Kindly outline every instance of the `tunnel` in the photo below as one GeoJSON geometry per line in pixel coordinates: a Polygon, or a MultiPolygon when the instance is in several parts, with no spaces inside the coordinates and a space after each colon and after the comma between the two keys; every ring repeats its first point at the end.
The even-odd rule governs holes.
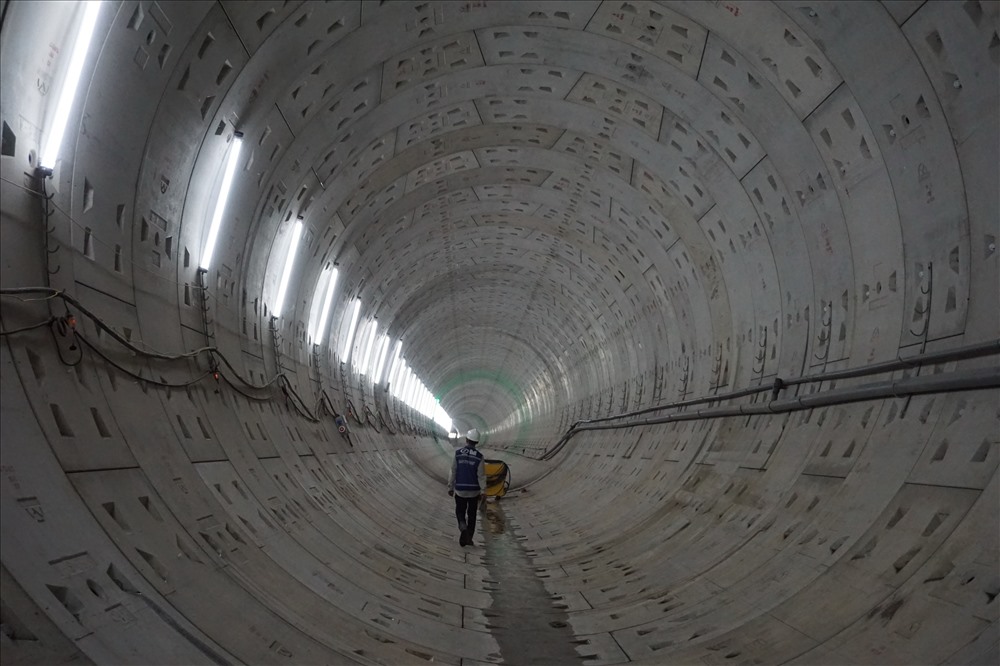
{"type": "Polygon", "coordinates": [[[1000,4],[984,0],[650,2],[646,0],[188,1],[4,2],[0,11],[2,427],[2,663],[7,664],[844,664],[1000,663],[1000,479],[1000,279],[996,241],[1000,231],[1000,4]],[[508,492],[481,505],[472,545],[461,546],[448,475],[468,430],[481,432],[480,453],[510,469],[508,492]]]}

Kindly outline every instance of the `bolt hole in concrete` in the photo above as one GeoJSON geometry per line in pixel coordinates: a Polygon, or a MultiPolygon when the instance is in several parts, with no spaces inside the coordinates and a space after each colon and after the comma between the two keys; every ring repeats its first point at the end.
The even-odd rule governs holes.
{"type": "Polygon", "coordinates": [[[517,527],[516,521],[507,515],[499,503],[490,503],[486,505],[485,519],[486,533],[482,542],[486,550],[483,560],[491,579],[498,582],[492,591],[493,601],[488,613],[493,634],[499,646],[504,663],[528,666],[550,666],[558,664],[582,664],[582,659],[572,645],[580,643],[569,627],[567,614],[561,609],[554,607],[555,598],[545,589],[516,533],[517,527]]]}

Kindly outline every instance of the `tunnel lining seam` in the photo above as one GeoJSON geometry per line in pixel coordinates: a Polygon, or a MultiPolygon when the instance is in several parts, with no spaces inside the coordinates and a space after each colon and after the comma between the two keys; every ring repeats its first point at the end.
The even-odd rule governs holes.
{"type": "Polygon", "coordinates": [[[236,27],[226,8],[224,3],[220,1],[218,4],[235,36],[236,36],[248,59],[252,56],[243,39],[242,36],[236,27]]]}

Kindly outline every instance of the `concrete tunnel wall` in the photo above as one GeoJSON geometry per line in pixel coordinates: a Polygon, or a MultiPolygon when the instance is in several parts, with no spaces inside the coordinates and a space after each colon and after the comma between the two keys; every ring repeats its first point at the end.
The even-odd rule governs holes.
{"type": "MultiPolygon", "coordinates": [[[[998,8],[990,2],[532,2],[104,2],[60,157],[44,187],[52,196],[45,216],[35,169],[77,18],[67,3],[2,2],[2,286],[62,289],[109,327],[104,332],[76,305],[77,337],[60,322],[2,337],[2,658],[5,663],[495,663],[505,659],[491,608],[498,592],[481,552],[458,549],[442,484],[450,449],[438,428],[337,355],[352,301],[361,298],[365,322],[375,315],[460,427],[483,428],[486,448],[509,460],[518,486],[504,509],[555,609],[564,613],[581,663],[996,663],[998,659],[998,396],[996,388],[871,399],[804,410],[578,433],[550,462],[537,460],[574,421],[992,341],[995,355],[783,390],[782,399],[891,379],[995,373],[998,323],[998,8]],[[245,144],[202,303],[197,270],[220,171],[236,130],[245,144]],[[341,270],[327,338],[315,348],[307,329],[320,273],[334,263],[341,270]],[[285,308],[271,333],[271,314],[291,225],[301,217],[305,229],[285,308]],[[214,344],[231,363],[215,381],[207,352],[171,361],[128,350],[114,335],[145,351],[179,354],[214,344]],[[355,411],[351,445],[337,433],[329,412],[347,412],[355,411]]],[[[2,329],[10,332],[66,313],[62,298],[39,292],[2,296],[2,329]]],[[[728,404],[766,405],[764,394],[728,404]]]]}

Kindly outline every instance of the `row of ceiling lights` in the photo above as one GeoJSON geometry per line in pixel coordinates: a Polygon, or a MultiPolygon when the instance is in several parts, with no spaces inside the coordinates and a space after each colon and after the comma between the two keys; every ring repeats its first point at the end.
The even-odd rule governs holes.
{"type": "MultiPolygon", "coordinates": [[[[369,375],[374,385],[385,381],[393,396],[435,421],[446,430],[452,430],[452,420],[429,390],[410,368],[401,354],[402,340],[397,340],[388,369],[384,374],[390,342],[386,334],[378,335],[378,322],[373,316],[365,326],[367,335],[356,343],[363,350],[360,363],[356,367],[360,375],[369,375]]],[[[55,167],[93,37],[102,4],[100,0],[79,1],[76,8],[77,28],[61,89],[55,106],[49,113],[48,129],[37,164],[47,177],[55,167]]],[[[212,213],[199,265],[200,270],[207,271],[210,267],[233,183],[242,147],[242,133],[235,132],[229,147],[211,209],[212,213]]],[[[321,274],[316,288],[309,326],[309,335],[313,344],[320,345],[327,336],[328,322],[339,271],[329,265],[321,274]]],[[[280,317],[284,303],[303,230],[301,218],[292,225],[280,281],[271,312],[273,317],[280,317]]],[[[354,299],[351,315],[342,343],[340,357],[344,363],[350,362],[362,304],[360,299],[354,299]]]]}

